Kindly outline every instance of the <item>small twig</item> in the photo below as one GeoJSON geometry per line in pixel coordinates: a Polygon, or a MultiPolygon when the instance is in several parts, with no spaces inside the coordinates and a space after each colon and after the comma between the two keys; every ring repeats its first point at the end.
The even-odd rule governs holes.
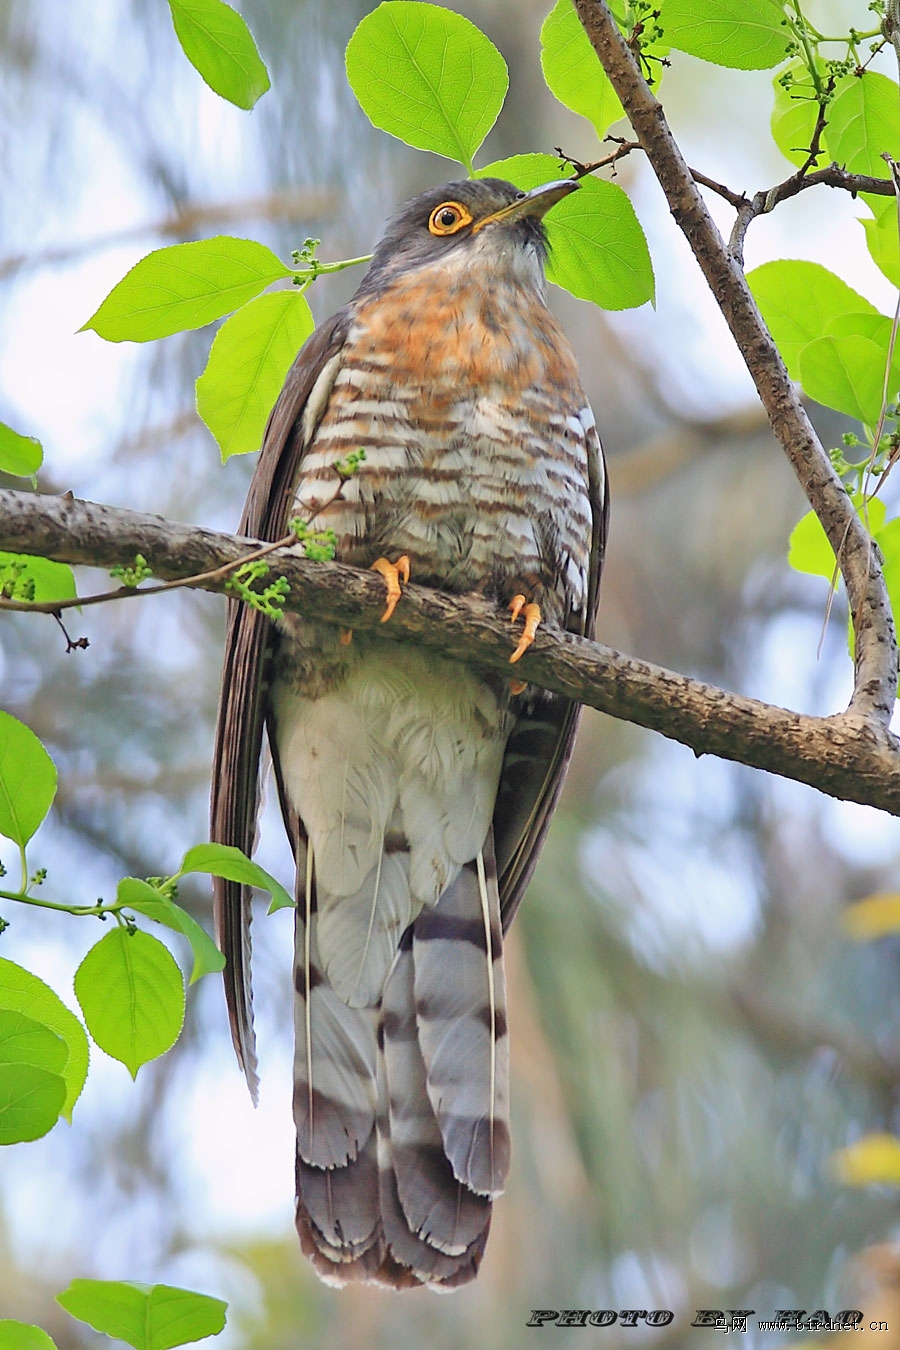
{"type": "MultiPolygon", "coordinates": [[[[585,164],[566,153],[558,146],[554,148],[554,153],[565,163],[571,166],[575,171],[573,178],[580,179],[601,169],[609,167],[632,152],[643,148],[639,142],[608,134],[603,140],[617,144],[617,149],[600,160],[585,164]]],[[[695,181],[720,195],[738,210],[747,200],[744,194],[737,194],[726,186],[717,182],[696,170],[690,170],[695,181]]]]}
{"type": "Polygon", "coordinates": [[[815,166],[822,151],[821,142],[827,123],[826,111],[827,107],[827,102],[834,90],[834,77],[830,75],[818,103],[818,113],[806,160],[800,168],[794,177],[800,179],[805,178],[811,168],[815,166]]]}
{"type": "Polygon", "coordinates": [[[888,43],[886,36],[882,41],[873,47],[867,59],[860,65],[856,69],[855,74],[860,75],[865,72],[874,60],[880,53],[888,43]]]}
{"type": "Polygon", "coordinates": [[[756,193],[750,201],[745,200],[738,208],[738,214],[728,244],[728,252],[743,265],[743,245],[747,229],[755,218],[774,209],[778,202],[801,191],[809,182],[809,171],[816,163],[821,152],[821,139],[827,123],[826,113],[827,101],[834,89],[834,78],[830,77],[818,98],[818,112],[806,159],[799,169],[784,182],[770,189],[756,193]]]}
{"type": "MultiPolygon", "coordinates": [[[[277,549],[296,543],[296,536],[292,533],[247,555],[209,571],[143,588],[125,587],[84,597],[76,597],[63,601],[30,602],[0,598],[0,611],[39,613],[51,614],[61,626],[60,614],[63,610],[100,604],[131,597],[144,597],[162,593],[185,587],[198,587],[203,583],[223,579],[228,573],[277,549]]],[[[83,638],[74,644],[70,643],[69,650],[87,643],[83,638]]],[[[63,630],[68,642],[68,634],[63,630]]]]}
{"type": "Polygon", "coordinates": [[[608,135],[604,139],[617,145],[617,149],[598,161],[585,164],[567,154],[558,146],[554,148],[554,153],[565,163],[571,166],[575,171],[573,178],[580,179],[606,167],[610,167],[633,151],[641,148],[638,142],[626,140],[616,136],[608,135]]]}
{"type": "Polygon", "coordinates": [[[847,191],[853,196],[864,194],[890,196],[895,194],[893,180],[851,173],[834,162],[820,170],[803,174],[799,171],[770,189],[757,192],[740,207],[728,244],[729,254],[738,262],[742,261],[744,237],[751,222],[759,216],[771,212],[778,204],[795,196],[808,188],[823,185],[847,191]]]}
{"type": "MultiPolygon", "coordinates": [[[[85,597],[75,597],[69,600],[40,602],[20,601],[0,597],[0,612],[4,611],[50,614],[56,619],[67,641],[67,652],[78,649],[86,649],[89,645],[88,639],[82,638],[72,641],[59,616],[63,610],[100,604],[131,597],[144,597],[183,588],[199,588],[205,583],[223,580],[230,573],[277,550],[298,543],[297,534],[293,532],[248,554],[208,571],[143,588],[127,586],[85,597]]],[[[308,525],[341,495],[346,479],[341,477],[337,487],[331,497],[316,505],[304,521],[308,525]]]]}
{"type": "Polygon", "coordinates": [[[89,640],[83,636],[77,639],[72,640],[60,616],[59,609],[55,609],[50,611],[62,632],[67,644],[66,649],[66,655],[75,650],[86,650],[89,646],[89,640]]]}
{"type": "Polygon", "coordinates": [[[696,183],[713,191],[723,198],[739,212],[747,202],[745,194],[737,194],[726,186],[717,182],[698,171],[689,167],[689,172],[696,183]]]}

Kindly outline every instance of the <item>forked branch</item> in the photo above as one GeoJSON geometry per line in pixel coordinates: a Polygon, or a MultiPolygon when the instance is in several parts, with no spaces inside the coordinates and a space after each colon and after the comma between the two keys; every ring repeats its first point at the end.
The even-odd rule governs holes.
{"type": "Polygon", "coordinates": [[[662,107],[650,89],[605,0],[573,0],[576,11],[662,187],[673,216],[684,233],[746,363],[772,427],[837,556],[846,586],[856,634],[854,693],[848,711],[876,731],[888,728],[897,690],[898,656],[893,621],[878,551],[857,514],[814,431],[750,291],[740,263],[726,248],[670,129],[662,107]]]}

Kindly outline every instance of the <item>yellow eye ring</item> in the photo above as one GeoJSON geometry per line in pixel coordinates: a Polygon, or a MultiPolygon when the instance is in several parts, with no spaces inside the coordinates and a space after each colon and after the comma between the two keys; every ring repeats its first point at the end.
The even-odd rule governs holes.
{"type": "Polygon", "coordinates": [[[445,236],[454,234],[463,227],[471,223],[473,218],[468,210],[458,202],[447,202],[436,207],[429,218],[428,227],[430,232],[436,236],[445,236]]]}

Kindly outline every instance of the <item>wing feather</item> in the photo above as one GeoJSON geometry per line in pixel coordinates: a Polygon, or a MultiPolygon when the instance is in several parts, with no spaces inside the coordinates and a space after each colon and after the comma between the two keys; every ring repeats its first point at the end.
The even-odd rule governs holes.
{"type": "MultiPolygon", "coordinates": [[[[581,706],[568,700],[538,695],[524,708],[510,734],[504,758],[494,815],[494,829],[503,933],[507,932],[534,870],[564,781],[581,715],[581,706]]],[[[591,639],[594,635],[599,597],[599,587],[608,530],[609,498],[603,453],[592,415],[588,415],[585,425],[592,527],[587,604],[581,612],[571,616],[567,628],[591,639]]]]}
{"type": "MultiPolygon", "coordinates": [[[[237,600],[228,602],[223,680],[217,722],[213,767],[210,836],[213,841],[238,847],[249,855],[254,847],[259,796],[259,765],[266,712],[265,693],[272,629],[268,619],[237,600]]],[[[316,330],[298,354],[267,424],[262,448],[239,527],[240,536],[272,542],[285,534],[293,486],[301,458],[315,425],[303,416],[314,390],[319,394],[318,417],[324,406],[319,376],[342,348],[349,321],[347,308],[316,330]]],[[[237,883],[214,877],[214,909],[217,939],[226,958],[225,989],[234,1046],[255,1101],[257,1090],[256,1057],[250,974],[250,889],[237,883]]]]}

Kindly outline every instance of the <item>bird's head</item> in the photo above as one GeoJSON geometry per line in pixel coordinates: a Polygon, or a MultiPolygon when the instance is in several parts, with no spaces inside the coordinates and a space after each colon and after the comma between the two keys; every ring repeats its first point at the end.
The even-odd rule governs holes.
{"type": "Polygon", "coordinates": [[[452,268],[483,267],[493,276],[509,275],[541,288],[548,241],[543,219],[549,209],[580,186],[572,179],[553,181],[525,193],[502,179],[486,178],[452,182],[426,191],[402,206],[392,219],[376,250],[360,291],[379,290],[399,274],[433,266],[452,268]]]}

